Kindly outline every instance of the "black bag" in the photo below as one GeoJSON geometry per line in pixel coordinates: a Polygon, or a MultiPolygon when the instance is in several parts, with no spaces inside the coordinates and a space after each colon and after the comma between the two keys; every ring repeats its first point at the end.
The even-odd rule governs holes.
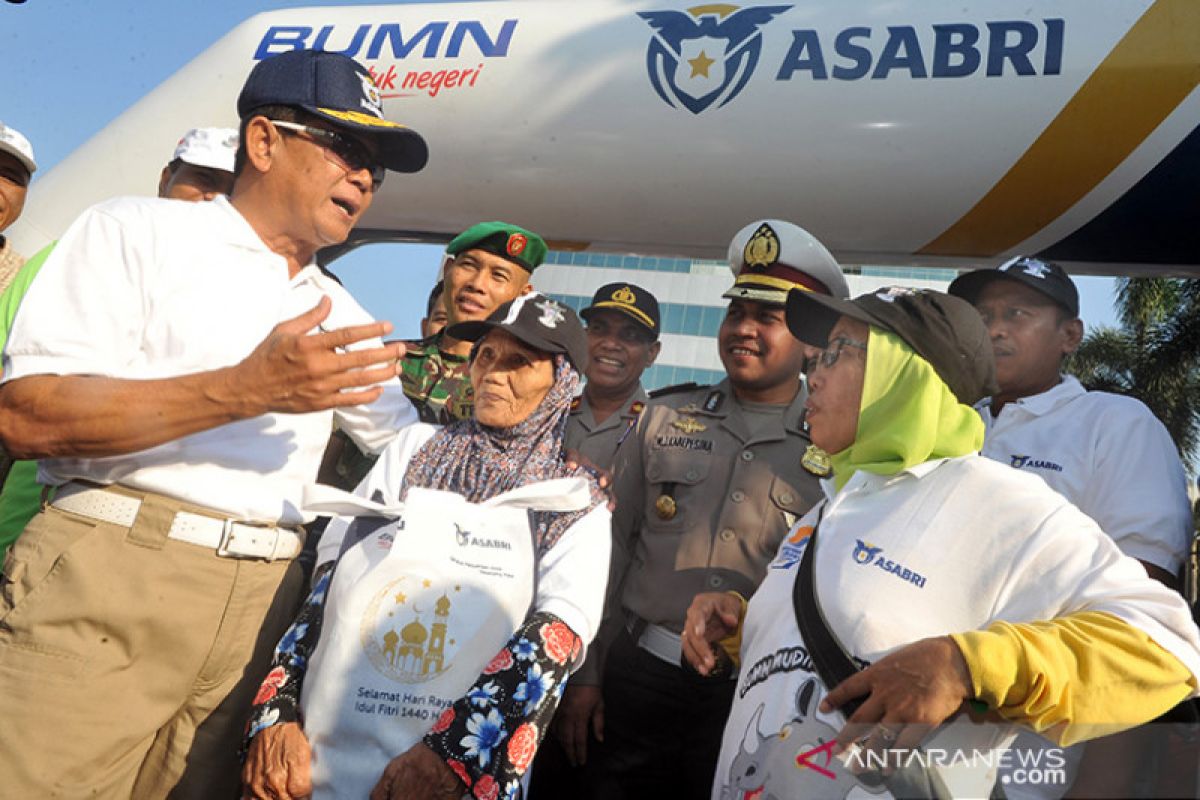
{"type": "MultiPolygon", "coordinates": [[[[859,670],[830,629],[818,605],[815,592],[814,565],[816,538],[824,512],[823,505],[802,556],[793,590],[793,604],[798,624],[805,646],[822,682],[830,690],[859,670]]],[[[897,800],[940,800],[953,797],[939,774],[926,767],[924,759],[906,759],[911,763],[887,776],[880,773],[864,773],[857,776],[860,782],[868,786],[884,785],[897,800]]],[[[848,719],[864,701],[853,699],[840,708],[848,719]]]]}

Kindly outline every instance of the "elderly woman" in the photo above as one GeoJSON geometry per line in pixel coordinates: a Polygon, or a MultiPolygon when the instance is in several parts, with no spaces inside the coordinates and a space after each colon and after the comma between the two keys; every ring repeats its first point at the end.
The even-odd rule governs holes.
{"type": "Polygon", "coordinates": [[[357,517],[335,519],[321,541],[312,592],[296,622],[277,647],[274,665],[259,691],[248,732],[249,748],[243,776],[248,797],[266,798],[331,797],[373,798],[511,798],[521,796],[523,777],[553,713],[565,681],[598,626],[607,576],[610,543],[609,516],[599,485],[589,472],[563,463],[562,442],[566,419],[586,358],[586,339],[575,313],[550,299],[533,292],[503,306],[487,321],[456,324],[451,332],[456,339],[474,341],[469,371],[475,396],[474,417],[445,428],[414,425],[389,447],[356,493],[357,517]]]}

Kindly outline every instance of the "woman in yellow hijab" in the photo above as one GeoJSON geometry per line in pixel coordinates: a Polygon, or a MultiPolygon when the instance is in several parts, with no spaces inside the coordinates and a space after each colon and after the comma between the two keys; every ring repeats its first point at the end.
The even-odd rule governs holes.
{"type": "Polygon", "coordinates": [[[825,501],[797,523],[744,612],[738,598],[701,595],[693,604],[684,629],[684,652],[702,675],[713,667],[712,643],[741,632],[741,671],[718,765],[713,796],[844,796],[859,778],[855,764],[812,749],[792,753],[791,747],[823,741],[836,750],[883,755],[886,773],[897,767],[886,757],[923,744],[925,751],[977,754],[930,767],[937,796],[987,796],[1012,731],[983,719],[1020,721],[1065,744],[1144,723],[1195,693],[1200,672],[1200,637],[1181,598],[1147,577],[1139,563],[1122,555],[1094,523],[1038,479],[977,455],[985,430],[971,404],[995,390],[992,350],[984,324],[969,303],[938,292],[889,289],[848,301],[792,291],[787,319],[793,335],[820,352],[809,362],[808,424],[812,441],[830,454],[834,472],[825,501]],[[799,630],[794,589],[808,585],[836,645],[861,669],[835,686],[822,686],[824,646],[799,630]],[[774,769],[774,760],[802,768],[774,769]],[[989,715],[967,714],[968,703],[989,715]]]}

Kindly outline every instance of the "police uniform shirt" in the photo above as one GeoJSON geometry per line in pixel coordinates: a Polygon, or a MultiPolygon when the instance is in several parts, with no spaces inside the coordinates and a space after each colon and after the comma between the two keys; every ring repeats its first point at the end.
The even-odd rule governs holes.
{"type": "Polygon", "coordinates": [[[619,449],[613,470],[617,506],[613,521],[613,561],[605,623],[577,682],[598,683],[602,653],[629,615],[679,633],[692,598],[703,592],[734,590],[749,598],[755,591],[788,529],[822,496],[818,480],[800,465],[810,441],[802,429],[804,390],[773,420],[752,431],[727,379],[718,384],[649,400],[633,431],[619,449]]]}
{"type": "Polygon", "coordinates": [[[640,383],[619,411],[612,414],[600,424],[596,422],[586,394],[581,394],[572,403],[567,423],[564,442],[566,449],[577,451],[596,466],[606,470],[611,468],[618,447],[623,437],[630,433],[647,401],[647,396],[640,383]]]}
{"type": "Polygon", "coordinates": [[[1060,383],[1044,393],[1006,404],[994,419],[986,399],[977,405],[987,428],[983,455],[1039,477],[1097,522],[1124,553],[1177,575],[1190,542],[1192,523],[1185,473],[1169,433],[1144,404],[1132,398],[1101,392],[1087,392],[1073,376],[1064,376],[1060,383]]]}

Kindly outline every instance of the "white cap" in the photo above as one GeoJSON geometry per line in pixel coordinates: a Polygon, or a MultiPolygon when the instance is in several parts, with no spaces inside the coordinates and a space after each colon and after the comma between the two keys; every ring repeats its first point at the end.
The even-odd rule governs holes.
{"type": "Polygon", "coordinates": [[[728,260],[736,282],[723,296],[730,299],[741,298],[775,304],[785,304],[788,292],[793,288],[823,292],[842,299],[849,298],[849,287],[836,260],[818,240],[804,229],[792,223],[774,219],[765,219],[750,223],[735,234],[729,246],[728,260]]]}
{"type": "Polygon", "coordinates": [[[217,169],[232,173],[234,169],[235,156],[238,144],[238,133],[236,129],[228,128],[196,128],[188,131],[180,140],[176,146],[172,160],[179,159],[194,166],[217,169]]]}
{"type": "Polygon", "coordinates": [[[19,160],[31,174],[35,172],[37,168],[32,147],[29,141],[18,131],[0,122],[0,151],[9,153],[19,160]]]}

